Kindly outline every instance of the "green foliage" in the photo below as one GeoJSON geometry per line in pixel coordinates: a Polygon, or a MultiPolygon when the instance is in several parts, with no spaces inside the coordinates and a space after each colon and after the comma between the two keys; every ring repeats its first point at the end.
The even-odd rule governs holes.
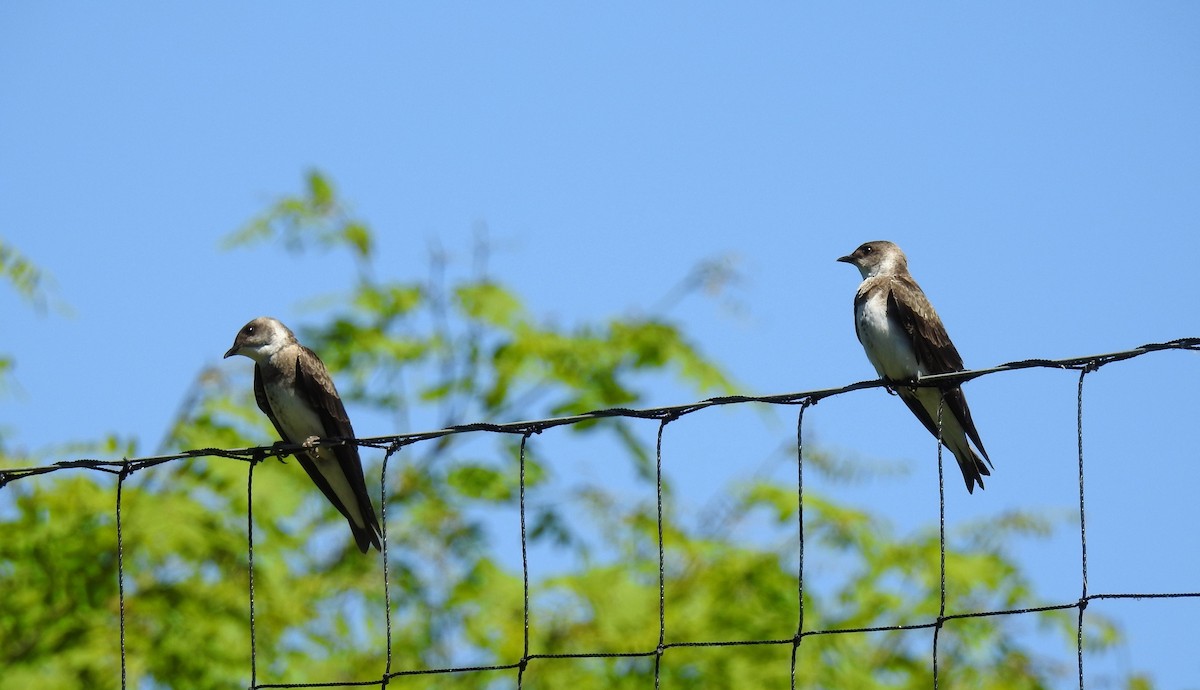
{"type": "MultiPolygon", "coordinates": [[[[250,468],[245,462],[213,458],[169,463],[134,473],[120,485],[130,687],[222,688],[247,685],[249,669],[247,529],[249,480],[253,481],[255,615],[258,682],[309,683],[379,678],[385,666],[383,603],[378,556],[358,554],[343,523],[295,463],[267,460],[250,468]]],[[[381,279],[373,231],[348,211],[328,179],[313,171],[301,196],[283,198],[227,241],[233,247],[269,241],[294,252],[344,250],[357,262],[356,283],[300,334],[331,367],[353,412],[385,416],[399,432],[474,421],[510,421],[640,404],[650,383],[670,382],[700,393],[732,393],[731,381],[665,316],[617,317],[565,326],[540,322],[516,295],[481,271],[453,278],[441,269],[426,281],[381,279]]],[[[389,459],[386,487],[393,669],[516,663],[526,650],[522,576],[496,560],[488,525],[499,515],[517,517],[519,438],[464,434],[408,446],[389,459]]],[[[532,659],[523,677],[524,688],[645,688],[652,680],[660,624],[657,507],[630,500],[602,484],[565,491],[536,436],[525,448],[528,538],[531,548],[552,548],[578,566],[532,579],[528,649],[537,656],[601,651],[644,655],[593,659],[532,659]]],[[[115,477],[58,473],[51,479],[18,481],[0,492],[0,688],[112,687],[119,673],[115,477]]],[[[676,512],[667,486],[663,517],[666,642],[775,640],[781,643],[696,648],[670,645],[661,656],[663,688],[789,687],[792,640],[800,616],[794,547],[795,489],[758,481],[734,488],[737,502],[725,525],[755,524],[768,534],[758,543],[695,528],[676,512]]],[[[805,578],[805,631],[925,623],[938,613],[938,535],[926,529],[903,536],[871,512],[808,493],[804,510],[810,562],[837,564],[805,578]]],[[[798,651],[797,685],[815,688],[928,688],[930,631],[805,635],[798,651]]],[[[1044,536],[1053,525],[1024,513],[954,533],[947,559],[947,613],[1042,604],[1007,550],[1012,540],[1044,536]]],[[[1044,688],[1063,679],[1047,655],[1003,618],[971,618],[947,622],[940,643],[944,672],[956,687],[1044,688]]],[[[162,450],[268,444],[275,434],[251,398],[249,369],[228,363],[201,372],[162,450]]],[[[566,433],[615,446],[643,482],[653,482],[654,469],[644,436],[625,419],[573,425],[566,433]]],[[[516,671],[405,677],[405,688],[513,687],[516,671]]],[[[813,469],[849,481],[877,469],[814,452],[813,469]]],[[[1101,652],[1120,643],[1117,629],[1091,613],[1087,638],[1101,652]]],[[[1075,629],[1067,614],[1044,614],[1047,631],[1071,648],[1075,629]]],[[[113,439],[77,453],[133,455],[135,446],[113,439]]],[[[365,451],[369,486],[378,487],[380,452],[365,451]]],[[[692,276],[684,284],[706,290],[713,281],[692,276]]],[[[31,457],[4,457],[6,465],[26,466],[31,457]]],[[[1132,677],[1127,688],[1150,687],[1145,677],[1132,677]]]]}
{"type": "Polygon", "coordinates": [[[232,248],[268,240],[277,234],[284,247],[297,253],[313,243],[326,247],[343,246],[352,250],[357,257],[366,259],[372,252],[372,236],[366,225],[354,219],[338,198],[332,184],[319,171],[308,172],[305,194],[299,197],[286,197],[278,201],[266,212],[225,240],[225,247],[232,248]]]}
{"type": "MultiPolygon", "coordinates": [[[[64,307],[52,299],[48,276],[30,260],[25,257],[9,243],[0,238],[0,281],[6,282],[25,302],[41,313],[45,311],[52,305],[57,311],[65,311],[64,307]]],[[[14,360],[0,352],[0,392],[7,392],[11,384],[14,360]]]]}
{"type": "Polygon", "coordinates": [[[5,241],[0,240],[0,277],[7,281],[20,297],[40,309],[44,309],[47,302],[47,296],[44,273],[36,266],[5,241]]]}

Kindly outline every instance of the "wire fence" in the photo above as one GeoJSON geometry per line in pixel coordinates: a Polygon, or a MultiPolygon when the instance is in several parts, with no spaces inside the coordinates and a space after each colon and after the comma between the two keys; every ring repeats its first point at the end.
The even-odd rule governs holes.
{"type": "MultiPolygon", "coordinates": [[[[668,650],[684,648],[791,646],[791,688],[797,688],[798,652],[806,639],[824,636],[931,630],[932,687],[939,688],[939,643],[944,624],[958,620],[1077,610],[1076,655],[1079,690],[1085,689],[1084,620],[1088,603],[1100,600],[1143,599],[1200,599],[1200,591],[1096,593],[1088,590],[1088,578],[1083,394],[1086,377],[1104,366],[1161,351],[1200,351],[1200,338],[1183,338],[1115,352],[1062,359],[1026,359],[993,367],[925,377],[908,385],[935,387],[954,386],[976,378],[1027,369],[1042,368],[1077,371],[1076,406],[1079,536],[1081,549],[1080,594],[1076,600],[1034,607],[946,614],[946,534],[943,447],[938,445],[939,509],[939,609],[935,618],[914,624],[828,629],[805,629],[804,413],[822,400],[854,391],[895,385],[881,380],[863,381],[840,387],[768,396],[724,396],[682,405],[639,409],[610,408],[577,415],[500,424],[478,423],[453,426],[434,431],[355,439],[326,439],[316,445],[354,444],[385,450],[381,471],[381,511],[386,648],[387,653],[383,675],[369,679],[315,683],[258,683],[258,652],[256,646],[253,519],[254,467],[270,457],[282,458],[301,449],[302,445],[286,444],[240,449],[202,448],[164,455],[118,460],[76,459],[43,466],[0,469],[0,490],[18,480],[75,469],[108,473],[117,476],[115,515],[120,638],[120,688],[127,688],[125,559],[122,526],[122,487],[131,474],[157,465],[192,458],[219,457],[247,461],[247,525],[250,688],[388,687],[390,681],[404,677],[515,671],[517,688],[524,687],[526,671],[532,661],[558,659],[652,659],[655,689],[660,687],[662,660],[668,650]],[[680,418],[711,407],[751,403],[797,407],[795,449],[797,461],[796,486],[798,564],[796,574],[799,614],[794,635],[777,639],[668,641],[666,618],[666,563],[663,523],[663,435],[666,428],[680,418]],[[388,556],[386,489],[389,459],[406,446],[473,431],[519,436],[519,504],[523,599],[523,652],[509,663],[393,670],[392,621],[388,556]],[[526,500],[526,453],[530,437],[553,428],[613,417],[659,421],[655,449],[657,516],[658,622],[657,646],[640,650],[567,653],[540,653],[530,649],[530,587],[526,500]]],[[[937,420],[940,430],[943,412],[939,408],[937,420]]]]}

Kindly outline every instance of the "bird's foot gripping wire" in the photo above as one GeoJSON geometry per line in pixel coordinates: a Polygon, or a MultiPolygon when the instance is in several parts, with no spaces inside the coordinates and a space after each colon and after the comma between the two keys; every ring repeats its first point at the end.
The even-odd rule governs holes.
{"type": "MultiPolygon", "coordinates": [[[[281,440],[276,442],[272,444],[272,449],[278,451],[282,447],[289,445],[287,442],[281,440]]],[[[287,464],[285,457],[285,453],[280,452],[276,454],[276,458],[279,462],[283,464],[287,464]]]]}

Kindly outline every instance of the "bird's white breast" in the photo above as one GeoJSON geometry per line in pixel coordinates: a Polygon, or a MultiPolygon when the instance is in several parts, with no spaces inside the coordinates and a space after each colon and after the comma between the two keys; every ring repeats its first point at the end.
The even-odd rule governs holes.
{"type": "Polygon", "coordinates": [[[320,418],[307,402],[299,397],[293,387],[279,383],[265,385],[265,389],[271,408],[284,432],[293,443],[301,443],[311,436],[325,437],[325,431],[320,418]]]}
{"type": "Polygon", "coordinates": [[[888,317],[887,300],[888,290],[876,289],[864,300],[856,306],[855,315],[857,332],[868,357],[880,376],[894,380],[913,380],[921,373],[915,352],[907,335],[894,319],[888,317]]]}

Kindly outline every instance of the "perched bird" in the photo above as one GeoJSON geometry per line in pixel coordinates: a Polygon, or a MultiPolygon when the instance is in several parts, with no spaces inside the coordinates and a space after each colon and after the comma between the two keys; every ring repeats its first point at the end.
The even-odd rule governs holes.
{"type": "Polygon", "coordinates": [[[968,491],[973,493],[974,483],[984,488],[982,477],[990,474],[988,467],[991,463],[974,424],[963,392],[958,385],[936,388],[911,385],[924,376],[960,371],[964,368],[961,356],[951,341],[939,316],[909,272],[905,253],[890,241],[873,241],[862,244],[851,254],[836,259],[856,266],[864,279],[856,293],[854,307],[856,333],[869,359],[880,376],[887,381],[914,414],[934,436],[938,436],[938,407],[942,404],[941,441],[954,455],[963,474],[968,491]],[[977,455],[968,442],[968,437],[978,451],[977,455]]]}
{"type": "Polygon", "coordinates": [[[354,439],[354,432],[342,402],[324,364],[313,351],[299,344],[292,331],[275,318],[261,317],[249,322],[239,331],[232,346],[225,354],[225,358],[241,354],[255,361],[254,392],[258,406],[268,417],[284,442],[304,445],[306,449],[294,455],[320,490],[348,521],[358,547],[365,554],[371,545],[381,551],[379,537],[381,530],[367,491],[357,446],[351,443],[332,446],[314,446],[317,439],[336,438],[354,439]]]}

